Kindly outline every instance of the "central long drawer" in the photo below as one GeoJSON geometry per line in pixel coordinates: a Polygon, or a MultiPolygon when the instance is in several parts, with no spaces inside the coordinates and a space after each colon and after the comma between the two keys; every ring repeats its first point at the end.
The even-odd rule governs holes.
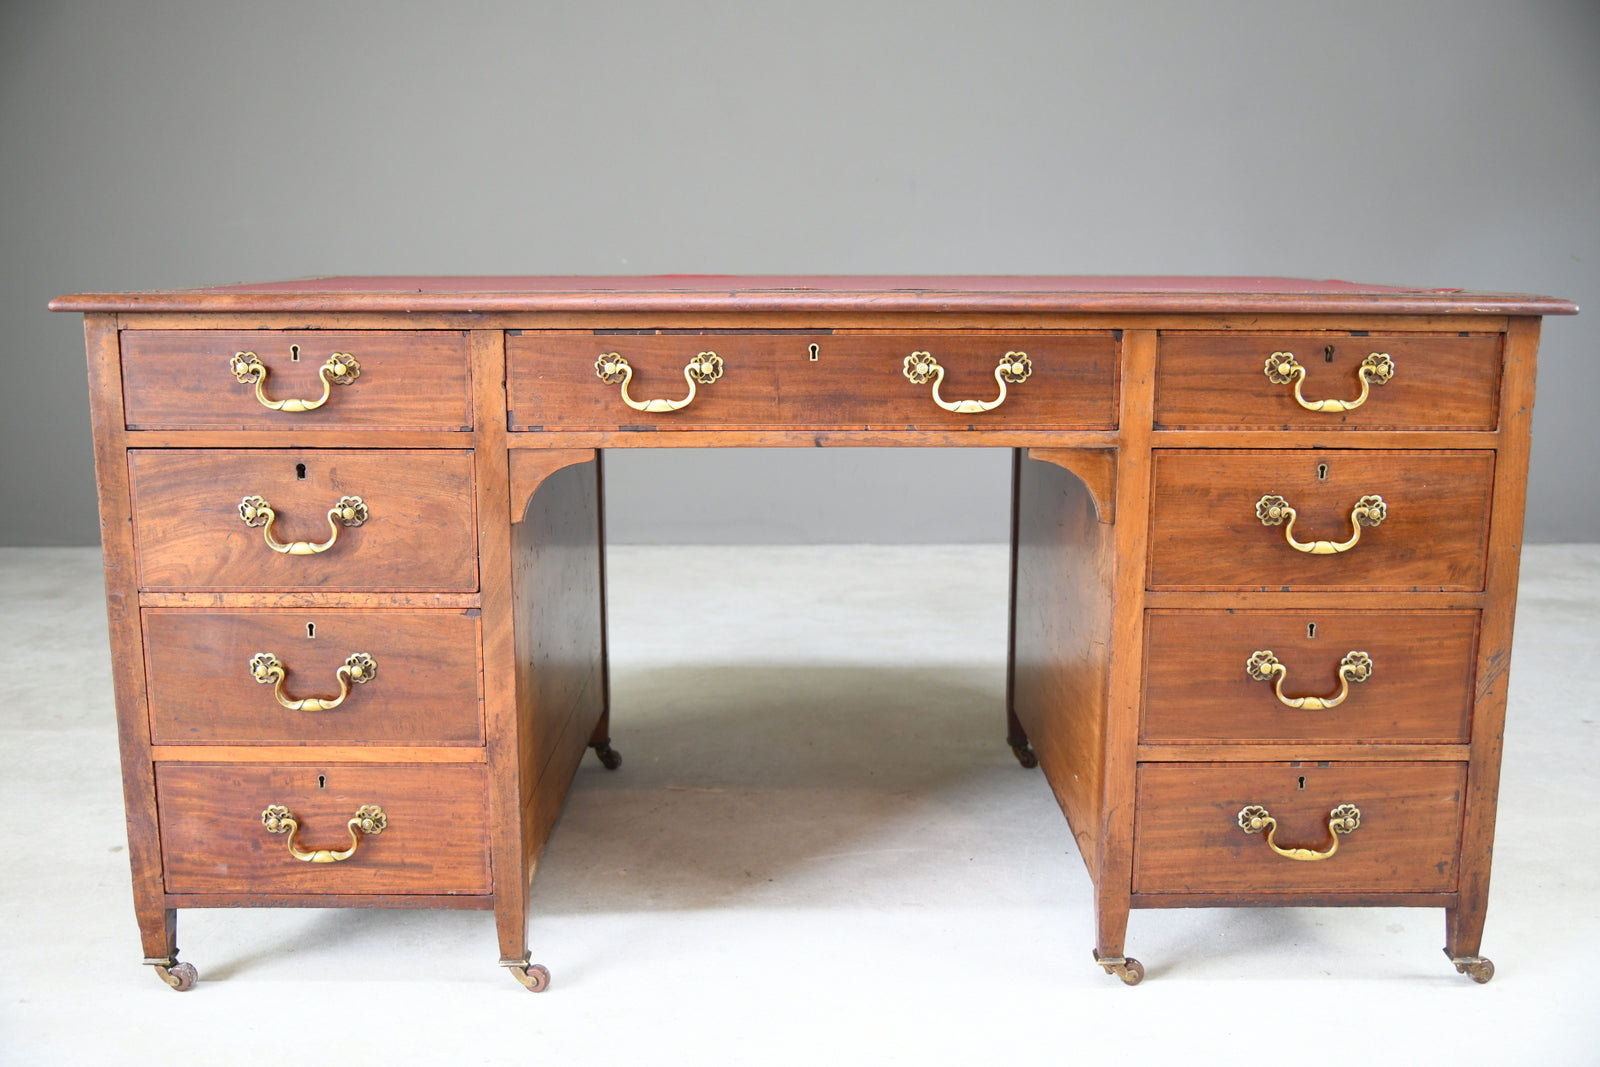
{"type": "Polygon", "coordinates": [[[587,331],[511,331],[507,337],[508,389],[512,430],[723,429],[812,429],[816,430],[1109,429],[1114,428],[1119,340],[1113,331],[1071,332],[1049,331],[587,331]],[[964,400],[988,405],[1002,396],[996,368],[1009,357],[1026,356],[1026,374],[1011,373],[1002,402],[985,411],[949,411],[935,402],[933,377],[919,384],[906,377],[907,359],[929,358],[945,373],[938,385],[940,398],[959,407],[964,400]],[[719,373],[713,382],[696,382],[692,401],[674,410],[638,410],[623,399],[677,402],[689,397],[688,368],[701,356],[719,373]],[[632,375],[624,382],[617,356],[632,375]]]}

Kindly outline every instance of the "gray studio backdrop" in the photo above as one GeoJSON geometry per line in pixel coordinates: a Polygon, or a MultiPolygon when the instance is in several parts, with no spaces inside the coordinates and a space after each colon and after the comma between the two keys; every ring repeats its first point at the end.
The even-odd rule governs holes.
{"type": "MultiPolygon", "coordinates": [[[[1587,317],[1546,321],[1527,529],[1531,540],[1600,541],[1599,433],[1592,415],[1600,384],[1600,3],[1462,0],[1339,2],[821,0],[817,2],[576,3],[364,0],[3,0],[0,12],[0,545],[91,544],[98,538],[79,321],[43,310],[51,295],[87,289],[176,287],[335,273],[1101,273],[1278,274],[1547,293],[1589,305],[1587,317]]],[[[789,450],[609,454],[610,532],[618,542],[1002,541],[1008,456],[996,450],[789,450]]]]}

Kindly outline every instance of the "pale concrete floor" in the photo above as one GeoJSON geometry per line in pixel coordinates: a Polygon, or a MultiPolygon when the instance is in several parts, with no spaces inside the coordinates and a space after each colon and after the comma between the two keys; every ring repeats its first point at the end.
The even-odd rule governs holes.
{"type": "Polygon", "coordinates": [[[1539,546],[1526,551],[1491,911],[1485,945],[1500,974],[1482,988],[1453,973],[1443,954],[1440,910],[1306,909],[1134,912],[1127,945],[1149,968],[1145,985],[1129,990],[1092,965],[1091,885],[1042,776],[1019,769],[1003,743],[1004,549],[981,547],[613,549],[614,736],[626,763],[614,774],[587,760],[534,884],[531,942],[555,975],[551,992],[533,997],[500,972],[488,913],[331,910],[183,911],[179,942],[202,982],[178,996],[143,966],[130,900],[98,561],[94,550],[0,550],[0,802],[4,811],[0,899],[6,929],[0,974],[0,1059],[6,1062],[347,1063],[1100,1063],[1600,1063],[1600,865],[1594,845],[1600,752],[1600,546],[1539,546]]]}

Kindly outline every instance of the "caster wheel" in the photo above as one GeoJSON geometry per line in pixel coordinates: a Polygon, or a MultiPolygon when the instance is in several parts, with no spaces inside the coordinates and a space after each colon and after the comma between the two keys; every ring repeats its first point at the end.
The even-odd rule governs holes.
{"type": "Polygon", "coordinates": [[[591,745],[603,766],[606,770],[616,770],[622,765],[622,756],[606,742],[591,745]]]}
{"type": "Polygon", "coordinates": [[[1126,985],[1135,986],[1141,983],[1145,975],[1145,969],[1142,963],[1133,957],[1109,957],[1103,958],[1096,956],[1096,961],[1107,973],[1115,976],[1126,985]]]}
{"type": "Polygon", "coordinates": [[[550,972],[545,966],[538,964],[528,964],[521,966],[512,966],[508,967],[513,977],[532,993],[541,993],[548,989],[551,978],[550,972]]]}
{"type": "Polygon", "coordinates": [[[155,965],[155,969],[158,975],[169,987],[178,992],[185,992],[192,988],[198,980],[198,972],[192,964],[187,962],[180,962],[169,966],[163,965],[155,965]]]}
{"type": "Polygon", "coordinates": [[[1021,766],[1026,769],[1032,769],[1038,766],[1037,757],[1028,742],[1025,740],[1019,743],[1011,741],[1011,746],[1015,756],[1021,766]]]}
{"type": "Polygon", "coordinates": [[[1491,960],[1483,957],[1460,957],[1451,960],[1458,972],[1466,975],[1478,984],[1486,984],[1492,979],[1495,973],[1495,967],[1491,960]]]}

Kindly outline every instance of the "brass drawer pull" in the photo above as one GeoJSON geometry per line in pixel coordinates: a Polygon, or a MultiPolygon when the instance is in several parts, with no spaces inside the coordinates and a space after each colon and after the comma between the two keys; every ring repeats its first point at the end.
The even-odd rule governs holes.
{"type": "Polygon", "coordinates": [[[325,542],[317,543],[302,541],[283,543],[274,538],[272,526],[277,514],[262,496],[247,496],[240,502],[239,509],[241,519],[249,528],[262,527],[266,545],[276,553],[292,555],[309,555],[324,552],[333,547],[338,537],[340,527],[359,527],[369,519],[369,508],[360,496],[344,496],[326,513],[331,535],[325,542]]]}
{"type": "Polygon", "coordinates": [[[1263,526],[1278,526],[1286,523],[1285,538],[1290,547],[1300,552],[1315,555],[1326,555],[1342,553],[1354,547],[1359,542],[1362,527],[1379,527],[1387,517],[1387,506],[1380,495],[1362,496],[1351,511],[1352,535],[1347,541],[1338,543],[1322,540],[1302,543],[1294,538],[1294,525],[1298,513],[1283,497],[1276,495],[1265,495],[1257,501],[1256,513],[1263,526]]]}
{"type": "Polygon", "coordinates": [[[287,845],[289,853],[297,860],[314,863],[331,863],[349,859],[355,854],[364,836],[381,834],[387,826],[387,816],[378,805],[363,805],[346,824],[350,839],[349,848],[341,850],[303,850],[297,842],[299,823],[284,805],[270,805],[261,814],[261,821],[269,834],[288,834],[287,845]]]}
{"type": "Polygon", "coordinates": [[[1288,670],[1275,656],[1271,650],[1255,651],[1246,663],[1246,670],[1251,678],[1260,681],[1271,681],[1277,698],[1285,706],[1296,709],[1323,710],[1335,708],[1344,702],[1350,691],[1350,682],[1363,682],[1373,675],[1374,665],[1369,655],[1361,651],[1349,651],[1341,661],[1338,670],[1340,690],[1336,696],[1326,698],[1313,696],[1286,697],[1281,689],[1288,670]]]}
{"type": "Polygon", "coordinates": [[[304,412],[320,408],[330,397],[332,384],[349,385],[359,377],[361,372],[359,362],[348,353],[333,353],[318,371],[322,384],[322,395],[316,400],[289,399],[273,401],[266,396],[265,389],[268,370],[253,351],[235,353],[228,366],[240,384],[253,384],[257,401],[268,409],[289,412],[304,412]]]}
{"type": "Polygon", "coordinates": [[[1329,844],[1322,850],[1280,847],[1275,841],[1276,821],[1264,807],[1254,805],[1246,806],[1237,815],[1238,825],[1247,835],[1266,831],[1266,842],[1273,852],[1288,859],[1300,861],[1317,861],[1331,858],[1338,850],[1339,836],[1353,832],[1360,826],[1361,813],[1354,804],[1341,804],[1330,811],[1327,822],[1330,838],[1329,844]]]}
{"type": "Polygon", "coordinates": [[[932,398],[941,409],[955,413],[970,414],[990,411],[1000,406],[1007,397],[1007,383],[1020,384],[1028,379],[1032,371],[1031,362],[1026,353],[1017,351],[1007,352],[1000,360],[994,373],[1000,389],[998,398],[988,402],[969,400],[950,402],[941,398],[939,390],[946,371],[928,351],[916,351],[904,359],[903,374],[913,384],[922,385],[932,381],[932,398]]]}
{"type": "Polygon", "coordinates": [[[375,677],[377,665],[375,659],[366,652],[352,653],[335,672],[341,690],[336,698],[320,698],[312,697],[297,699],[287,696],[284,690],[286,669],[273,652],[258,652],[249,660],[248,667],[253,678],[259,684],[272,685],[275,698],[280,705],[288,710],[325,711],[335,709],[342,705],[350,693],[352,683],[364,684],[375,677]]]}
{"type": "Polygon", "coordinates": [[[1301,392],[1307,372],[1291,352],[1273,352],[1266,361],[1264,372],[1272,383],[1280,385],[1294,383],[1293,397],[1303,409],[1315,412],[1344,412],[1357,409],[1367,401],[1372,384],[1383,385],[1395,375],[1395,364],[1387,353],[1370,353],[1356,370],[1361,393],[1354,400],[1346,401],[1331,399],[1308,402],[1301,392]]]}
{"type": "Polygon", "coordinates": [[[615,352],[602,354],[595,362],[596,376],[604,383],[621,385],[621,398],[629,407],[642,412],[661,413],[680,410],[691,403],[696,395],[697,384],[712,384],[722,376],[724,367],[722,358],[714,352],[706,351],[698,354],[684,367],[684,375],[689,387],[688,395],[681,400],[654,399],[646,401],[636,401],[628,395],[628,387],[634,372],[626,358],[615,352]]]}

